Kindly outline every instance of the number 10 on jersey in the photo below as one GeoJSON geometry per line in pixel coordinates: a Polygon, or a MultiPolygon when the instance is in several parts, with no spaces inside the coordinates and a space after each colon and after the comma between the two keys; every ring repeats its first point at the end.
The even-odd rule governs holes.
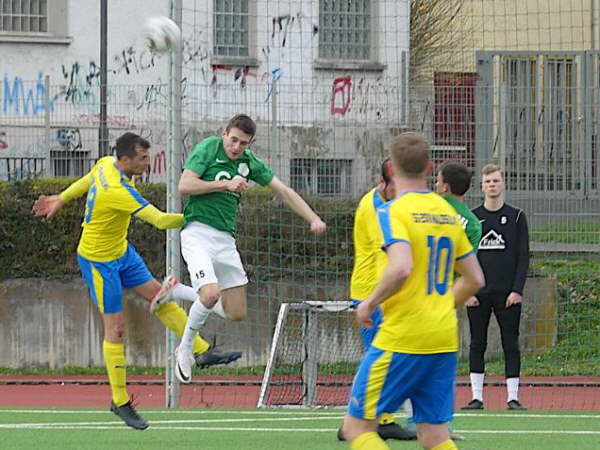
{"type": "Polygon", "coordinates": [[[449,277],[449,273],[452,266],[453,250],[453,243],[448,237],[444,236],[439,237],[427,235],[427,244],[429,252],[427,279],[427,295],[433,294],[435,290],[439,295],[443,295],[447,292],[449,277]]]}

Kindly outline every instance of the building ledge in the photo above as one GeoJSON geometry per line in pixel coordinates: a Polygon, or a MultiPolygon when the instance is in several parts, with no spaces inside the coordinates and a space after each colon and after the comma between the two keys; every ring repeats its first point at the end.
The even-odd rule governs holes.
{"type": "Polygon", "coordinates": [[[39,44],[68,45],[70,45],[73,39],[70,37],[60,37],[47,34],[18,34],[14,33],[8,34],[9,33],[4,34],[0,33],[0,43],[39,44]]]}
{"type": "Polygon", "coordinates": [[[211,65],[243,67],[247,66],[256,68],[260,66],[260,62],[256,58],[248,57],[237,57],[215,56],[211,56],[211,65]]]}
{"type": "Polygon", "coordinates": [[[334,60],[326,59],[316,59],[313,64],[315,70],[346,70],[369,71],[380,72],[386,69],[387,66],[378,62],[372,61],[334,60]]]}

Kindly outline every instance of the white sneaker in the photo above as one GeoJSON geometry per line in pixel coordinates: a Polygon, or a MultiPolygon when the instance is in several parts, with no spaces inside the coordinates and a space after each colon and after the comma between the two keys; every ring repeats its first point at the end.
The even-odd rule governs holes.
{"type": "Polygon", "coordinates": [[[187,353],[182,351],[180,347],[176,347],[175,352],[176,363],[175,374],[180,382],[186,384],[191,382],[192,376],[192,368],[195,364],[195,360],[192,352],[187,353]]]}
{"type": "Polygon", "coordinates": [[[170,275],[165,278],[163,282],[159,291],[151,301],[149,307],[150,313],[154,314],[158,308],[164,304],[173,300],[172,296],[173,288],[180,282],[174,276],[170,275]]]}

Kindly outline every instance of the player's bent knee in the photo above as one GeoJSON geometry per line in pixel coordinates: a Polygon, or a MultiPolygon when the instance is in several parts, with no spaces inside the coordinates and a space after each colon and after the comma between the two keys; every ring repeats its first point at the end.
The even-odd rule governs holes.
{"type": "Polygon", "coordinates": [[[200,297],[204,305],[208,308],[212,308],[216,304],[219,299],[221,295],[220,290],[217,285],[207,285],[200,289],[200,297]]]}

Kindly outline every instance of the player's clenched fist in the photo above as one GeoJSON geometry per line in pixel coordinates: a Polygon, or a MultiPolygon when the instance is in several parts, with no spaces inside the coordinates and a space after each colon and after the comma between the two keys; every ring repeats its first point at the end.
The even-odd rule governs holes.
{"type": "Polygon", "coordinates": [[[248,183],[246,179],[240,176],[236,176],[231,180],[227,182],[227,189],[232,192],[235,192],[240,193],[244,191],[248,188],[248,183]]]}
{"type": "Polygon", "coordinates": [[[373,324],[371,317],[374,309],[370,302],[364,301],[356,308],[356,320],[359,326],[365,328],[372,328],[373,324]]]}

